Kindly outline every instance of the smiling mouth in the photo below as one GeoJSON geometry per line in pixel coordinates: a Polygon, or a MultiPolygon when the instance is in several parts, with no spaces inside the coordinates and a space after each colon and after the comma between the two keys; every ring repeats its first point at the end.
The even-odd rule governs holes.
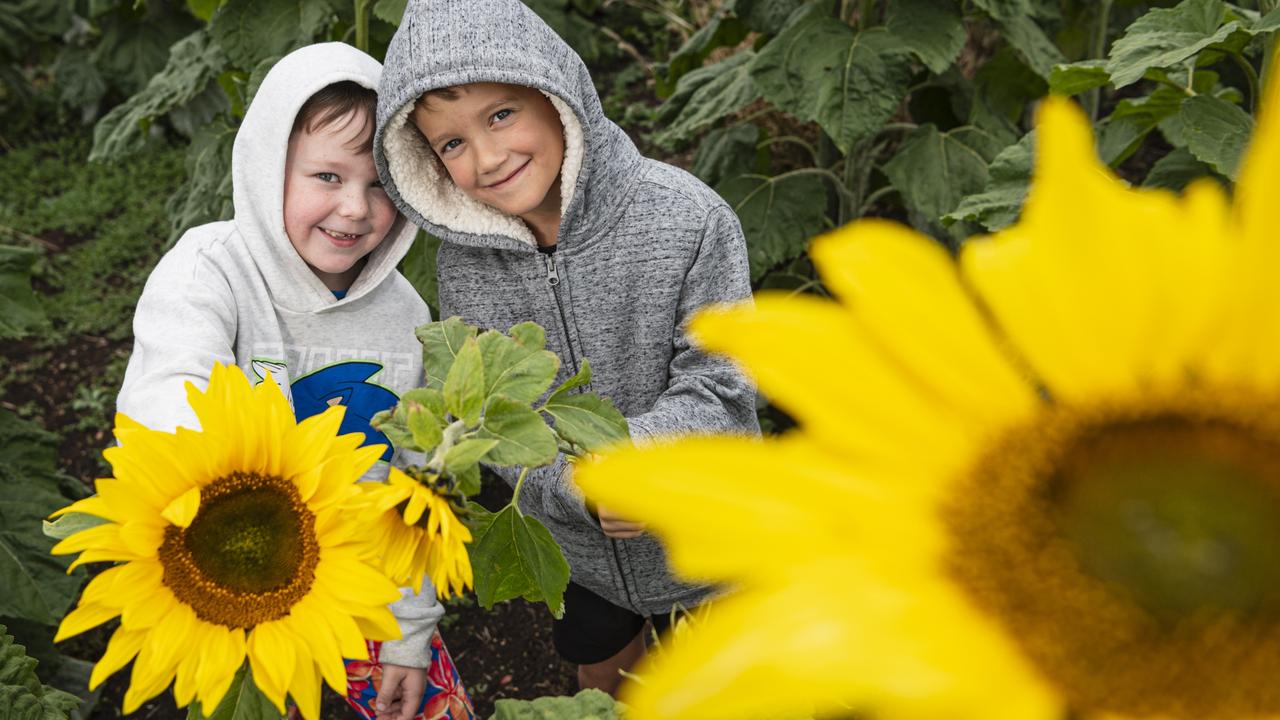
{"type": "Polygon", "coordinates": [[[532,160],[528,160],[508,176],[499,182],[488,185],[485,189],[501,189],[507,186],[518,176],[522,174],[523,171],[532,160]]]}
{"type": "Polygon", "coordinates": [[[321,232],[328,236],[331,241],[341,247],[350,247],[355,245],[362,236],[362,234],[341,233],[330,229],[321,227],[321,232]]]}

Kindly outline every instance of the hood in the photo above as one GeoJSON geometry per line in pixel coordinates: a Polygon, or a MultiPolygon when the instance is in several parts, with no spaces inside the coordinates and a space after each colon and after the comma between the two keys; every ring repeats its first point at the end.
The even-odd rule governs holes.
{"type": "Polygon", "coordinates": [[[565,157],[561,170],[561,243],[588,233],[615,217],[640,157],[632,141],[605,114],[587,68],[577,53],[520,0],[410,0],[400,25],[389,46],[379,96],[377,133],[374,142],[375,161],[386,189],[399,208],[412,221],[445,240],[482,247],[536,247],[534,237],[523,221],[468,197],[451,182],[443,166],[409,118],[416,101],[425,91],[483,81],[535,87],[547,96],[560,115],[565,137],[565,157]]]}
{"type": "Polygon", "coordinates": [[[411,245],[417,230],[401,216],[380,245],[369,256],[360,275],[343,300],[338,301],[292,247],[286,233],[283,214],[284,176],[289,136],[298,111],[313,94],[330,84],[348,80],[376,90],[382,69],[375,59],[349,45],[334,42],[307,46],[290,53],[277,62],[267,74],[252,101],[234,141],[232,166],[235,224],[265,279],[277,307],[295,312],[318,312],[353,302],[375,288],[392,273],[411,245]]]}

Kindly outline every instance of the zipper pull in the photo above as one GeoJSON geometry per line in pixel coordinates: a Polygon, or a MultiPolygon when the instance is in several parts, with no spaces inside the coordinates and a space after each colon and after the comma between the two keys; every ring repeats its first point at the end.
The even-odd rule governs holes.
{"type": "Polygon", "coordinates": [[[559,285],[559,276],[555,261],[554,253],[549,253],[544,255],[544,260],[547,270],[547,283],[553,287],[559,285]]]}

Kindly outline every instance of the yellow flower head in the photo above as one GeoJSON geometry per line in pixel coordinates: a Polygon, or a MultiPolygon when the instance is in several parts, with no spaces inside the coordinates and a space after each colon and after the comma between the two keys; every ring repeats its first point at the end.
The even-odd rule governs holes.
{"type": "Polygon", "coordinates": [[[473,584],[472,570],[466,546],[473,539],[470,531],[458,518],[448,496],[443,493],[443,480],[423,473],[418,480],[393,467],[386,483],[369,483],[364,485],[368,506],[364,518],[376,527],[370,546],[374,554],[381,556],[383,571],[398,584],[411,586],[420,592],[424,576],[430,577],[438,596],[460,595],[473,584]]]}
{"type": "Polygon", "coordinates": [[[702,314],[690,330],[704,347],[736,358],[801,429],[775,439],[704,438],[618,452],[577,472],[589,497],[654,528],[669,545],[673,567],[686,576],[733,586],[710,620],[624,692],[634,718],[766,718],[794,712],[800,702],[816,713],[854,713],[876,718],[1255,718],[1280,716],[1280,562],[1280,340],[1280,255],[1272,196],[1280,186],[1280,83],[1274,79],[1232,203],[1212,180],[1193,185],[1184,195],[1128,188],[1097,161],[1089,122],[1067,99],[1046,99],[1039,114],[1037,172],[1020,222],[1001,233],[967,244],[957,260],[927,238],[888,221],[862,221],[815,240],[810,254],[839,302],[764,293],[751,305],[702,314]]]}
{"type": "Polygon", "coordinates": [[[179,707],[198,699],[207,714],[218,705],[247,656],[256,684],[283,714],[286,693],[292,697],[308,720],[319,718],[320,678],[344,695],[347,681],[342,658],[367,658],[365,639],[394,639],[400,632],[386,604],[401,597],[395,585],[363,559],[356,506],[360,493],[355,483],[385,449],[378,445],[360,447],[361,434],[337,435],[343,412],[340,406],[298,423],[278,386],[269,380],[252,388],[239,368],[216,365],[205,393],[188,384],[188,399],[202,430],[151,431],[118,414],[115,433],[120,445],[104,451],[114,476],[97,480],[98,494],[58,511],[87,513],[109,521],[66,538],[52,549],[55,554],[81,553],[72,566],[105,560],[117,564],[97,575],[86,587],[77,607],[65,617],[55,638],[61,641],[119,616],[120,623],[90,678],[91,689],[133,660],[132,678],[122,708],[127,715],[174,682],[174,695],[179,707]]]}

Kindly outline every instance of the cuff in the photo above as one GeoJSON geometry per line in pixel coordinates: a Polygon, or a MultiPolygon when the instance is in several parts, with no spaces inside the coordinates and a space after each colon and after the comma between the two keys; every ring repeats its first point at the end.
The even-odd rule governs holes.
{"type": "Polygon", "coordinates": [[[431,640],[439,620],[444,612],[443,606],[436,600],[434,588],[429,580],[424,579],[422,592],[416,594],[409,588],[401,588],[402,599],[389,606],[398,621],[402,636],[400,640],[383,641],[379,656],[380,663],[427,669],[431,663],[431,640]]]}

